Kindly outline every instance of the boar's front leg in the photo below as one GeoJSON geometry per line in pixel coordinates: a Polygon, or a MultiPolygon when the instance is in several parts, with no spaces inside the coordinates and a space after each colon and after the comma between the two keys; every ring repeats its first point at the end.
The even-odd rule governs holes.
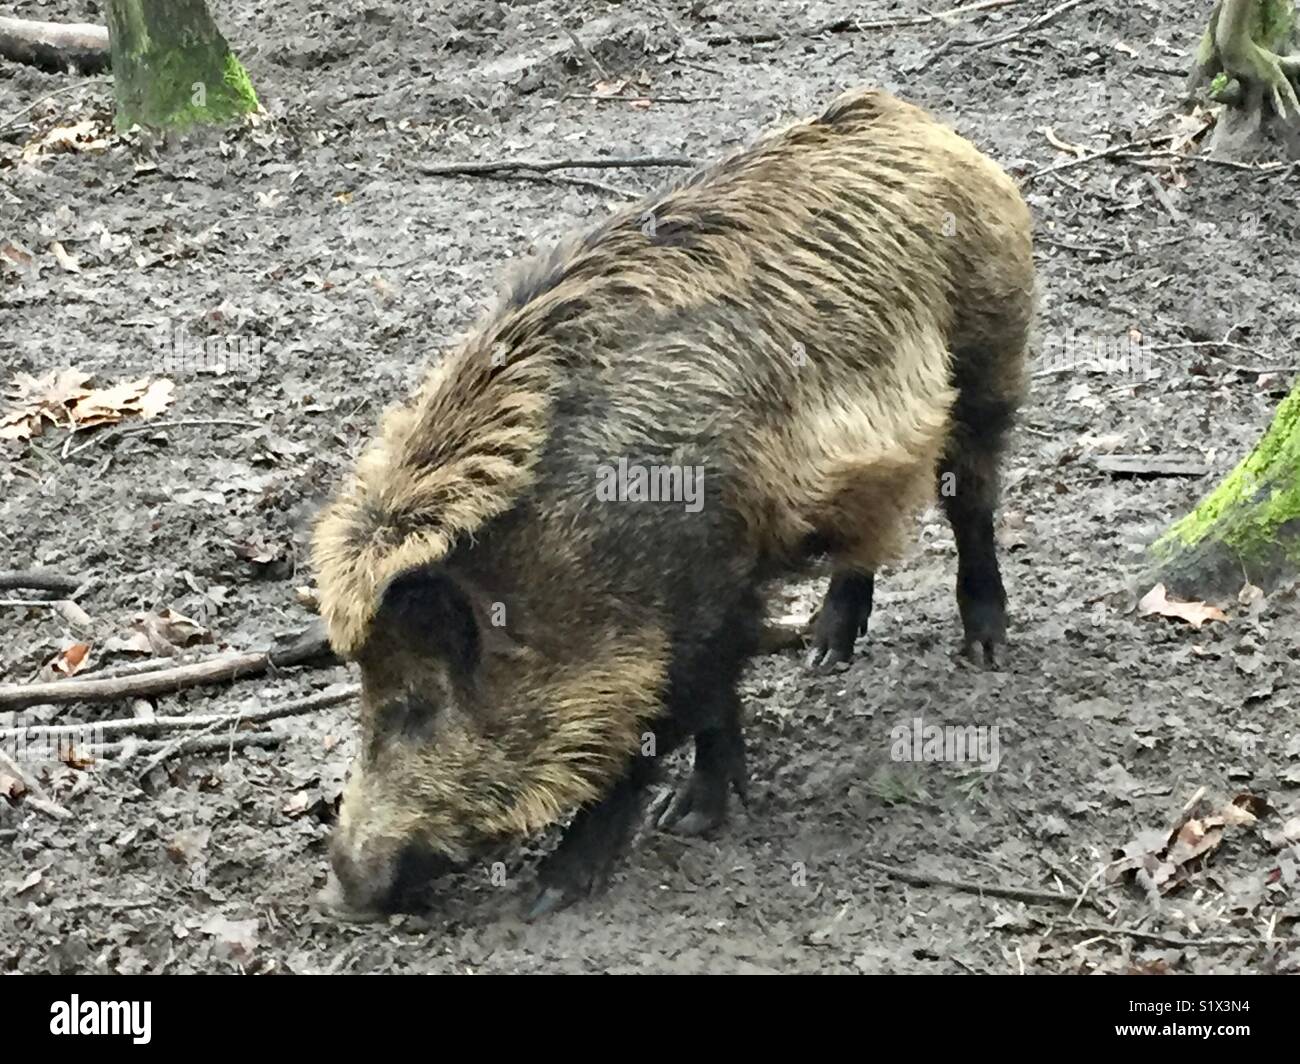
{"type": "MultiPolygon", "coordinates": [[[[604,798],[580,809],[570,824],[555,851],[546,858],[539,869],[540,891],[527,913],[526,919],[532,920],[563,908],[605,886],[617,860],[624,850],[642,810],[646,788],[656,776],[654,757],[635,756],[625,774],[604,798]]],[[[663,740],[656,731],[656,749],[663,740]]]]}

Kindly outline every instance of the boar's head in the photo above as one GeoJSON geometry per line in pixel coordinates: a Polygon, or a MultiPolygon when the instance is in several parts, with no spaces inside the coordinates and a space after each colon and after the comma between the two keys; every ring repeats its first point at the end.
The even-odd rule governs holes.
{"type": "MultiPolygon", "coordinates": [[[[493,600],[469,580],[436,565],[403,574],[384,587],[364,641],[351,655],[361,668],[362,688],[359,749],[343,797],[331,848],[332,880],[324,898],[346,914],[394,912],[418,906],[429,879],[482,856],[500,842],[527,836],[602,795],[636,751],[647,720],[658,711],[663,687],[663,645],[643,632],[541,632],[515,620],[510,626],[492,624],[493,600]]],[[[511,605],[513,619],[527,607],[511,605]]]]}

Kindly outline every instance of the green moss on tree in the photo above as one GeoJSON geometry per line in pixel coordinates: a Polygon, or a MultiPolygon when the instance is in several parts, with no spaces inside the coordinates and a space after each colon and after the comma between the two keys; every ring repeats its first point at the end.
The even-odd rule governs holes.
{"type": "Polygon", "coordinates": [[[204,0],[109,0],[108,14],[117,106],[117,126],[122,129],[134,124],[173,129],[232,121],[259,108],[250,78],[209,16],[204,0]]]}
{"type": "Polygon", "coordinates": [[[1300,573],[1300,381],[1279,408],[1267,432],[1250,454],[1190,513],[1179,521],[1151,548],[1160,577],[1202,593],[1212,588],[1224,590],[1225,581],[1243,577],[1263,586],[1284,572],[1300,573]]]}

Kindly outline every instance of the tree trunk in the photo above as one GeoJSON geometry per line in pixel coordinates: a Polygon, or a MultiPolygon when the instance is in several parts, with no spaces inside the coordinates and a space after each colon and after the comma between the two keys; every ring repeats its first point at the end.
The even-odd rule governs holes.
{"type": "Polygon", "coordinates": [[[1237,590],[1247,581],[1267,590],[1285,577],[1300,574],[1300,379],[1282,402],[1267,432],[1251,452],[1189,515],[1181,519],[1152,546],[1153,576],[1179,594],[1202,596],[1237,590]]]}
{"type": "Polygon", "coordinates": [[[107,11],[117,107],[116,124],[122,130],[133,124],[178,129],[194,125],[225,122],[258,109],[257,97],[245,71],[232,52],[207,11],[205,0],[108,0],[107,11]]]}
{"type": "Polygon", "coordinates": [[[0,57],[57,72],[71,69],[84,73],[97,73],[108,68],[109,36],[103,27],[91,24],[60,24],[25,20],[0,16],[0,57]]]}
{"type": "Polygon", "coordinates": [[[1300,158],[1300,54],[1292,54],[1300,31],[1297,24],[1294,0],[1218,0],[1196,53],[1189,85],[1194,89],[1208,85],[1209,98],[1225,105],[1217,121],[1210,147],[1211,153],[1232,157],[1249,156],[1275,136],[1290,153],[1300,158]]]}

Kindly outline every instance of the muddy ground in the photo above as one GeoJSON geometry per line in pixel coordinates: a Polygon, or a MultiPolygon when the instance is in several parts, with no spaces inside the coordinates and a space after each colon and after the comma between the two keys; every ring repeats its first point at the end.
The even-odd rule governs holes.
{"type": "MultiPolygon", "coordinates": [[[[253,129],[166,143],[108,133],[109,85],[0,65],[0,119],[67,85],[0,133],[0,242],[20,250],[0,258],[0,358],[4,378],[78,366],[101,383],[169,375],[177,387],[163,422],[230,420],[73,440],[62,427],[0,449],[0,569],[42,566],[93,578],[77,620],[48,607],[0,607],[0,674],[7,683],[37,678],[74,643],[91,644],[84,670],[139,659],[120,647],[137,615],[173,609],[210,633],[187,653],[254,648],[311,620],[295,589],[308,585],[308,522],[389,403],[475,321],[506,263],[624,202],[612,191],[559,183],[420,175],[416,163],[520,156],[683,154],[705,161],[859,83],[878,83],[938,112],[1022,179],[1038,225],[1042,309],[1033,392],[1009,457],[999,534],[1015,627],[1004,667],[984,672],[959,660],[952,533],[934,512],[919,522],[916,549],[880,580],[872,634],[847,672],[812,676],[793,650],[755,660],[745,683],[753,799],[717,838],[699,841],[646,830],[605,894],[530,926],[518,914],[533,887],[533,850],[506,855],[504,883],[483,868],[445,885],[430,915],[352,926],[314,911],[334,804],[356,740],[347,706],[276,722],[278,747],[172,758],[142,776],[145,755],[33,766],[67,820],[0,798],[0,970],[27,972],[1127,972],[1297,972],[1300,602],[1286,587],[1201,627],[1136,612],[1143,547],[1247,451],[1289,385],[1300,351],[1293,254],[1300,180],[1187,161],[1102,159],[1036,178],[1035,171],[1074,158],[1048,138],[1092,152],[1128,139],[1202,128],[1183,119],[1182,72],[1208,3],[1085,0],[1048,27],[985,46],[1053,5],[1024,0],[962,25],[810,32],[850,12],[829,3],[650,2],[238,3],[212,5],[272,118],[253,129]],[[892,760],[892,729],[924,724],[999,726],[999,768],[892,760]],[[163,339],[229,336],[250,359],[222,376],[179,365],[163,339]],[[1186,459],[1206,473],[1151,479],[1116,478],[1096,463],[1115,452],[1186,459]],[[1088,896],[1082,906],[958,891],[934,879],[1088,896]],[[642,105],[569,98],[626,78],[631,92],[691,100],[642,105]],[[1126,340],[1140,351],[1127,368],[1079,363],[1126,340]],[[1164,853],[1169,829],[1200,794],[1182,853],[1164,853]],[[1153,874],[1097,875],[1124,848],[1153,874]],[[561,16],[582,33],[606,79],[561,34],[561,16]],[[74,150],[57,151],[49,132],[85,121],[74,150]],[[1210,820],[1236,797],[1257,816],[1210,820]]],[[[298,670],[154,699],[134,711],[174,714],[243,710],[350,681],[344,667],[298,670]]],[[[0,712],[0,726],[130,717],[130,703],[0,712]]],[[[586,174],[620,189],[644,191],[673,174],[643,169],[586,174]]],[[[100,4],[26,4],[29,17],[102,21],[100,4]]],[[[777,612],[808,613],[822,585],[793,583],[777,612]]],[[[853,9],[863,19],[917,15],[924,5],[875,3],[853,9]]]]}

